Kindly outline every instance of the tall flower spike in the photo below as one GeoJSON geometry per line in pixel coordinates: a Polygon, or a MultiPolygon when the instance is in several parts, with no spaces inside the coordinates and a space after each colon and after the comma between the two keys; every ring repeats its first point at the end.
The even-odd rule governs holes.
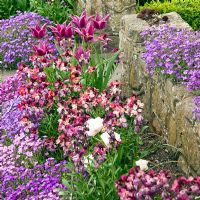
{"type": "Polygon", "coordinates": [[[109,19],[110,15],[109,14],[102,18],[98,13],[93,20],[94,27],[97,29],[101,30],[105,28],[109,19]]]}
{"type": "Polygon", "coordinates": [[[32,32],[32,34],[35,38],[40,39],[44,37],[46,33],[46,24],[47,26],[46,22],[41,28],[39,24],[38,24],[34,27],[32,27],[30,28],[32,32]]]}

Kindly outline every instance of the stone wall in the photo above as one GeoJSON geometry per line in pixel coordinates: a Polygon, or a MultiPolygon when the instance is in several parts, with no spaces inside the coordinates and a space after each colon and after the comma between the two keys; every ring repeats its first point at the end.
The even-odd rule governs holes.
{"type": "Polygon", "coordinates": [[[110,15],[109,25],[112,30],[112,32],[119,32],[120,24],[121,17],[127,14],[131,14],[135,13],[136,1],[137,0],[86,0],[85,7],[87,11],[88,14],[93,15],[97,12],[102,13],[100,14],[105,14],[109,13],[110,15]]]}
{"type": "MultiPolygon", "coordinates": [[[[173,85],[171,81],[162,79],[158,76],[150,77],[146,72],[146,68],[145,63],[141,56],[144,49],[139,33],[150,26],[146,21],[137,18],[136,14],[124,16],[121,21],[121,27],[119,35],[120,37],[120,42],[119,46],[124,52],[124,57],[121,63],[114,73],[113,79],[121,80],[124,84],[123,89],[124,95],[129,95],[133,93],[140,95],[146,105],[145,109],[146,119],[148,119],[154,131],[166,137],[170,145],[176,146],[180,151],[179,163],[183,170],[187,173],[200,175],[200,124],[192,120],[193,115],[192,112],[193,105],[192,94],[188,92],[184,86],[180,85],[173,85]]],[[[190,29],[189,25],[183,21],[179,15],[175,13],[168,13],[170,24],[174,24],[178,27],[186,28],[190,29]]]]}

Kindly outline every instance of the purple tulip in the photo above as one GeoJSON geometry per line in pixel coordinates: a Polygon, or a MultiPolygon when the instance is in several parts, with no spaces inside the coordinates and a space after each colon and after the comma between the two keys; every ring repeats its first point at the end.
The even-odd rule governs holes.
{"type": "Polygon", "coordinates": [[[46,22],[41,28],[39,24],[38,23],[35,27],[31,27],[32,34],[35,38],[40,39],[44,37],[46,33],[46,24],[47,26],[46,22]]]}
{"type": "Polygon", "coordinates": [[[48,44],[45,42],[40,42],[40,44],[38,45],[33,45],[33,48],[35,52],[38,56],[43,56],[47,53],[49,48],[48,49],[48,44]]]}
{"type": "Polygon", "coordinates": [[[80,46],[77,50],[75,56],[76,59],[80,62],[84,61],[86,64],[88,62],[90,55],[90,51],[89,50],[87,51],[84,50],[82,46],[80,46]]]}
{"type": "Polygon", "coordinates": [[[97,29],[101,30],[105,28],[109,19],[110,15],[109,14],[102,18],[98,13],[93,20],[94,27],[97,29]]]}
{"type": "Polygon", "coordinates": [[[51,30],[53,31],[56,36],[61,38],[63,37],[68,38],[72,38],[74,32],[71,24],[70,23],[67,27],[66,24],[67,23],[62,23],[64,24],[57,24],[56,27],[52,26],[50,26],[51,30]]]}
{"type": "Polygon", "coordinates": [[[70,23],[67,27],[66,25],[65,34],[65,38],[72,38],[72,37],[74,33],[74,31],[71,24],[70,23]]]}
{"type": "Polygon", "coordinates": [[[65,36],[66,23],[62,23],[64,24],[57,24],[56,27],[52,26],[49,26],[49,27],[53,32],[56,36],[60,37],[60,38],[65,36]]]}
{"type": "Polygon", "coordinates": [[[94,37],[94,34],[95,30],[93,24],[92,25],[91,23],[87,25],[86,28],[81,29],[81,30],[77,28],[74,30],[87,42],[92,41],[94,37]]]}
{"type": "Polygon", "coordinates": [[[82,28],[86,27],[86,26],[90,20],[91,18],[92,17],[88,17],[86,11],[84,11],[79,18],[78,16],[71,17],[72,21],[77,28],[82,28]]]}

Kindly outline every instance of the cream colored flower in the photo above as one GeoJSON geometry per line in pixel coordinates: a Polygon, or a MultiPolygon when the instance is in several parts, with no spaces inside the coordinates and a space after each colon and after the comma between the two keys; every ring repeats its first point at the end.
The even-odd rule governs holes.
{"type": "Polygon", "coordinates": [[[103,126],[103,119],[102,119],[99,117],[98,117],[94,119],[90,119],[86,122],[88,126],[89,130],[87,133],[88,136],[94,136],[102,130],[103,126]]]}
{"type": "Polygon", "coordinates": [[[115,138],[117,142],[121,142],[121,138],[119,134],[115,132],[114,131],[115,138]]]}
{"type": "Polygon", "coordinates": [[[149,161],[141,159],[137,161],[136,160],[136,165],[140,167],[140,169],[144,171],[148,170],[148,163],[149,161]]]}
{"type": "Polygon", "coordinates": [[[86,169],[88,166],[92,166],[94,162],[94,158],[92,154],[89,155],[85,157],[84,158],[84,162],[83,160],[84,166],[86,169]]]}
{"type": "Polygon", "coordinates": [[[107,132],[103,132],[105,133],[101,134],[101,136],[100,136],[106,146],[109,146],[110,142],[110,136],[107,132]]]}

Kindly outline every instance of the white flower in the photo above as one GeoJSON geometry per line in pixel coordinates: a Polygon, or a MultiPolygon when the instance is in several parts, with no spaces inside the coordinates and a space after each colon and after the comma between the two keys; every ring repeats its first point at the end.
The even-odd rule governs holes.
{"type": "Polygon", "coordinates": [[[105,133],[101,134],[101,136],[100,136],[106,146],[109,146],[109,142],[110,136],[107,132],[103,132],[105,133]]]}
{"type": "Polygon", "coordinates": [[[84,158],[84,162],[83,160],[84,166],[86,169],[88,166],[92,166],[92,165],[94,162],[94,158],[92,154],[89,155],[85,157],[84,158]]]}
{"type": "Polygon", "coordinates": [[[141,159],[137,161],[136,160],[136,165],[140,167],[140,169],[144,171],[148,170],[148,163],[149,161],[141,159]]]}
{"type": "Polygon", "coordinates": [[[98,117],[94,119],[90,119],[86,122],[88,125],[89,131],[87,133],[88,136],[94,136],[99,132],[102,130],[103,126],[103,119],[102,119],[99,117],[98,117]]]}
{"type": "Polygon", "coordinates": [[[121,142],[121,139],[119,134],[115,132],[114,131],[115,138],[117,142],[121,142]]]}

